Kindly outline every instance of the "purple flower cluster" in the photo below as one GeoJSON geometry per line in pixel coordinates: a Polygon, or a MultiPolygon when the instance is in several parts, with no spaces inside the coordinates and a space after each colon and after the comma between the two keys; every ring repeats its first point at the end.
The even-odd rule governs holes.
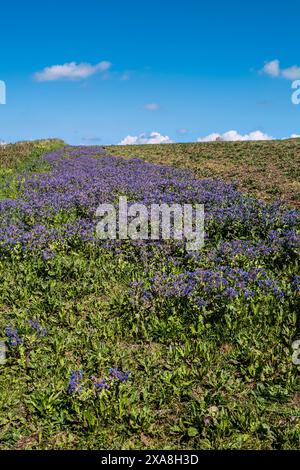
{"type": "Polygon", "coordinates": [[[9,344],[13,347],[17,347],[19,345],[23,342],[22,338],[18,335],[18,330],[10,326],[9,326],[5,328],[5,333],[8,339],[9,344]]]}
{"type": "Polygon", "coordinates": [[[295,291],[299,292],[300,294],[300,277],[299,275],[295,275],[297,276],[294,276],[293,280],[292,285],[295,291]]]}
{"type": "Polygon", "coordinates": [[[67,147],[48,154],[44,157],[52,167],[51,173],[36,174],[26,178],[24,183],[20,183],[21,193],[18,199],[8,199],[0,202],[0,254],[10,252],[13,248],[23,251],[35,251],[40,252],[44,260],[51,259],[57,250],[83,242],[95,242],[95,212],[100,203],[116,203],[118,196],[126,194],[130,200],[148,205],[152,203],[201,203],[205,205],[206,219],[206,230],[209,239],[220,238],[225,244],[217,249],[216,256],[233,255],[243,253],[252,258],[261,253],[267,256],[279,249],[288,254],[300,241],[295,229],[300,216],[298,212],[284,209],[278,204],[268,205],[239,193],[234,186],[218,180],[197,180],[190,171],[152,164],[136,158],[128,160],[112,156],[107,156],[102,148],[96,147],[67,147]],[[253,245],[245,239],[258,238],[253,245]]]}
{"type": "Polygon", "coordinates": [[[68,386],[67,393],[71,395],[81,390],[82,389],[81,382],[83,378],[83,372],[80,370],[79,370],[71,373],[71,374],[68,386]]]}
{"type": "Polygon", "coordinates": [[[129,160],[107,155],[101,147],[66,147],[47,154],[44,158],[51,166],[51,172],[28,176],[20,184],[19,198],[0,201],[0,257],[22,252],[38,253],[46,263],[60,251],[98,244],[107,249],[113,249],[117,255],[132,256],[136,262],[142,266],[145,277],[140,286],[132,286],[132,295],[147,303],[158,297],[183,299],[192,298],[198,306],[204,306],[213,298],[232,300],[238,297],[249,299],[260,293],[281,298],[284,294],[278,274],[273,266],[285,266],[296,259],[300,241],[299,230],[299,211],[285,209],[280,203],[268,204],[240,193],[235,187],[220,180],[207,179],[197,180],[191,171],[151,163],[135,158],[129,160]],[[120,195],[127,195],[129,202],[138,202],[148,206],[152,203],[205,204],[205,247],[201,252],[192,254],[184,252],[184,241],[142,240],[127,242],[120,240],[98,241],[95,232],[97,221],[95,213],[101,203],[117,204],[120,195]]]}
{"type": "Polygon", "coordinates": [[[90,380],[94,383],[94,386],[97,392],[99,392],[103,390],[105,390],[109,388],[109,384],[107,380],[108,379],[99,379],[93,375],[94,376],[90,376],[90,380]]]}
{"type": "Polygon", "coordinates": [[[109,373],[110,377],[117,380],[121,382],[127,381],[129,378],[129,372],[124,372],[118,369],[118,367],[114,367],[116,368],[111,368],[109,369],[109,373]]]}
{"type": "Polygon", "coordinates": [[[102,380],[96,382],[95,385],[96,389],[99,391],[109,388],[109,385],[106,379],[102,379],[102,380]]]}
{"type": "Polygon", "coordinates": [[[126,382],[129,378],[130,373],[122,371],[117,367],[113,368],[109,368],[109,375],[107,378],[103,378],[99,379],[95,376],[91,376],[90,379],[93,383],[97,393],[98,393],[104,390],[110,389],[115,382],[126,382]]]}
{"type": "Polygon", "coordinates": [[[27,322],[30,326],[33,329],[37,332],[39,336],[46,336],[47,334],[47,329],[41,326],[38,320],[34,320],[28,319],[27,322]]]}
{"type": "Polygon", "coordinates": [[[282,257],[291,256],[293,253],[293,249],[299,248],[300,236],[295,230],[284,231],[278,230],[272,230],[266,234],[265,239],[257,241],[240,239],[227,241],[221,241],[218,246],[210,251],[209,258],[219,263],[221,262],[228,261],[232,262],[232,260],[241,258],[250,260],[265,259],[282,256],[282,257]]]}
{"type": "Polygon", "coordinates": [[[258,268],[253,268],[246,270],[236,267],[220,266],[210,269],[199,268],[194,271],[185,271],[179,274],[166,274],[159,273],[148,280],[131,283],[132,292],[131,290],[132,297],[143,303],[151,301],[157,298],[189,298],[194,300],[198,306],[203,306],[207,305],[207,300],[216,298],[233,299],[240,296],[247,300],[256,296],[257,291],[266,295],[271,294],[279,298],[284,297],[284,292],[280,287],[278,282],[270,278],[265,270],[258,268]]]}

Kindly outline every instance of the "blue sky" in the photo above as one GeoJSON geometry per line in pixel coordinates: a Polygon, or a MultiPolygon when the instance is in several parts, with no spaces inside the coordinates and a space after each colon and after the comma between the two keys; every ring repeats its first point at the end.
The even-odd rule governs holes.
{"type": "Polygon", "coordinates": [[[222,135],[232,129],[243,136],[255,131],[277,138],[281,138],[300,133],[300,106],[293,105],[291,99],[293,78],[300,78],[300,69],[291,66],[300,66],[298,31],[299,27],[300,1],[271,2],[264,0],[247,2],[235,1],[143,1],[85,0],[85,2],[28,0],[27,2],[5,2],[1,4],[0,55],[0,80],[5,81],[7,89],[7,105],[0,105],[0,139],[6,142],[27,139],[60,137],[73,144],[101,144],[118,143],[128,136],[132,136],[131,141],[147,141],[152,132],[154,141],[194,141],[214,133],[222,135]],[[266,63],[265,72],[261,72],[266,63]]]}

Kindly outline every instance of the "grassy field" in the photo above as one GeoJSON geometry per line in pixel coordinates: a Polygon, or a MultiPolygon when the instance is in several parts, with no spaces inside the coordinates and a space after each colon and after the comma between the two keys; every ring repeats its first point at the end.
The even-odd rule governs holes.
{"type": "Polygon", "coordinates": [[[60,140],[0,147],[0,270],[0,339],[6,347],[6,362],[0,366],[0,449],[300,449],[300,397],[299,368],[292,363],[292,343],[298,337],[297,316],[299,309],[299,213],[276,204],[270,205],[256,199],[253,195],[269,200],[280,196],[292,207],[297,205],[300,141],[285,142],[189,144],[134,147],[108,147],[109,152],[128,157],[136,157],[172,167],[155,166],[142,160],[107,157],[99,147],[64,147],[60,140]],[[200,254],[188,254],[180,242],[150,243],[119,242],[101,243],[94,237],[96,207],[101,202],[114,202],[125,193],[132,201],[171,200],[187,203],[204,202],[207,214],[205,247],[200,254]],[[240,188],[250,193],[251,197],[220,181],[200,180],[204,176],[237,181],[240,188]]]}
{"type": "Polygon", "coordinates": [[[50,169],[49,165],[40,158],[42,154],[48,151],[54,150],[65,145],[63,142],[57,139],[49,139],[51,140],[29,141],[20,142],[16,144],[0,145],[0,198],[16,196],[21,182],[19,178],[23,175],[37,171],[42,172],[50,169]]]}
{"type": "Polygon", "coordinates": [[[157,164],[173,165],[177,167],[192,169],[199,178],[211,177],[224,179],[225,181],[237,183],[238,188],[268,201],[281,198],[293,207],[300,207],[300,139],[291,139],[283,141],[233,142],[193,143],[182,144],[125,146],[112,146],[107,148],[112,154],[128,157],[138,157],[157,164]]]}

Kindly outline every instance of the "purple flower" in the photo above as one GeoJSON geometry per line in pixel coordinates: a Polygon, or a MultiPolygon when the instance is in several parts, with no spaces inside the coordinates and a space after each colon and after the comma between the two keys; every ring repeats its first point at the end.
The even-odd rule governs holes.
{"type": "Polygon", "coordinates": [[[9,327],[6,327],[5,332],[8,339],[9,344],[14,347],[18,346],[19,345],[23,342],[22,338],[19,337],[17,330],[11,327],[11,326],[7,326],[9,327]]]}
{"type": "Polygon", "coordinates": [[[110,377],[111,377],[119,381],[124,382],[122,381],[127,381],[129,378],[130,373],[128,372],[124,372],[119,370],[117,366],[116,368],[111,368],[109,369],[109,373],[110,377]]]}
{"type": "Polygon", "coordinates": [[[83,372],[80,370],[72,372],[70,378],[67,390],[68,394],[73,394],[76,392],[81,390],[82,388],[81,382],[83,378],[83,372]]]}
{"type": "Polygon", "coordinates": [[[108,388],[109,386],[106,379],[104,379],[100,380],[101,381],[95,383],[95,385],[96,389],[100,391],[108,388]]]}
{"type": "Polygon", "coordinates": [[[98,379],[94,376],[90,376],[90,380],[94,383],[94,387],[95,387],[97,392],[99,392],[101,391],[109,388],[109,384],[107,380],[105,379],[98,379]]]}
{"type": "Polygon", "coordinates": [[[28,323],[31,327],[33,329],[40,335],[38,336],[46,336],[47,334],[47,329],[41,326],[38,320],[32,320],[30,319],[26,321],[28,322],[28,323]]]}

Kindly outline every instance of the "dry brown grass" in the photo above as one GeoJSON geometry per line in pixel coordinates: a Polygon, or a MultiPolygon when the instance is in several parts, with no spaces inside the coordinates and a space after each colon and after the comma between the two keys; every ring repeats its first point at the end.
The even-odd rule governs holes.
{"type": "Polygon", "coordinates": [[[300,207],[300,139],[289,139],[284,141],[242,142],[223,142],[155,145],[129,146],[111,146],[106,148],[109,152],[126,158],[133,157],[139,157],[157,164],[166,164],[184,168],[192,169],[199,178],[221,178],[229,182],[235,182],[241,190],[249,193],[259,198],[270,201],[281,198],[292,207],[300,207]]]}

